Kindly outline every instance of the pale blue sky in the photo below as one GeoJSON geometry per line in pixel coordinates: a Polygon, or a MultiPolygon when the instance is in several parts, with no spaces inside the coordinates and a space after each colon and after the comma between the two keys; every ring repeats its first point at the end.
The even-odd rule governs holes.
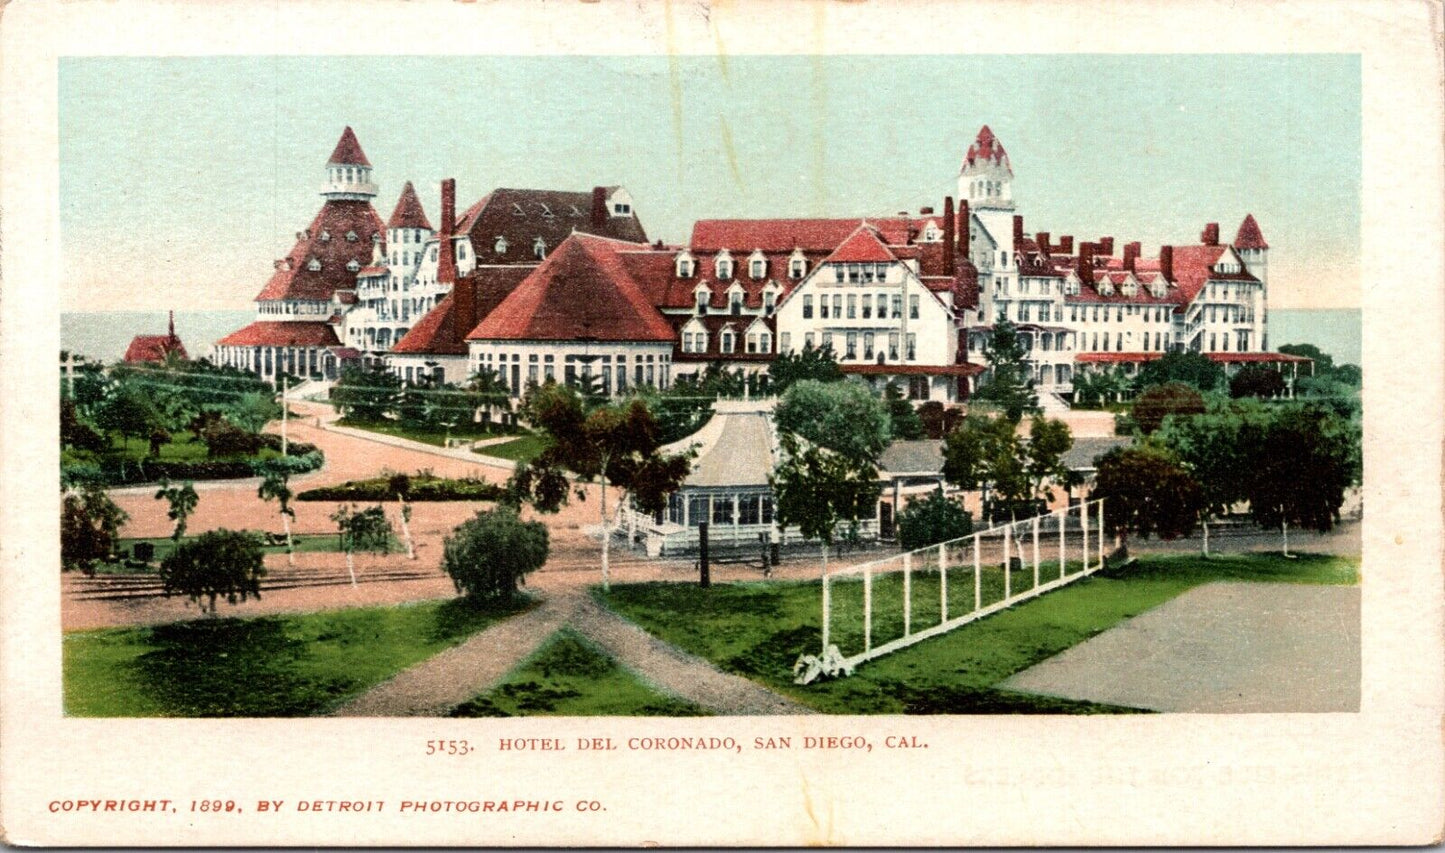
{"type": "Polygon", "coordinates": [[[1356,56],[1039,56],[794,57],[90,58],[62,59],[60,76],[61,202],[65,310],[245,308],[318,207],[323,163],[345,124],[352,125],[376,171],[379,215],[388,216],[404,181],[413,180],[435,223],[438,180],[455,176],[462,207],[497,186],[580,189],[606,183],[627,185],[650,237],[681,242],[696,218],[881,214],[933,204],[955,190],[958,164],[981,124],[989,124],[1008,149],[1015,171],[1014,193],[1028,230],[1144,241],[1146,254],[1162,242],[1189,242],[1211,220],[1230,238],[1246,212],[1255,213],[1271,246],[1271,302],[1281,308],[1359,305],[1360,71],[1356,56]]]}

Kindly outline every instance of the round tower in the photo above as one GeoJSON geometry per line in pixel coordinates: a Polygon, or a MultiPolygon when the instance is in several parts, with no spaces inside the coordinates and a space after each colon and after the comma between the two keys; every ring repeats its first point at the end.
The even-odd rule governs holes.
{"type": "Polygon", "coordinates": [[[1261,229],[1252,214],[1247,214],[1240,226],[1232,246],[1251,274],[1267,285],[1267,256],[1269,247],[1262,235],[1261,229]]]}
{"type": "Polygon", "coordinates": [[[347,126],[326,164],[326,181],[321,190],[321,195],[328,200],[344,200],[371,201],[377,194],[377,187],[371,180],[371,165],[363,151],[351,127],[347,126]]]}
{"type": "Polygon", "coordinates": [[[1014,210],[1011,186],[1013,175],[1006,150],[986,124],[981,129],[975,141],[969,148],[962,164],[959,175],[959,198],[967,199],[972,210],[989,209],[1014,210]]]}

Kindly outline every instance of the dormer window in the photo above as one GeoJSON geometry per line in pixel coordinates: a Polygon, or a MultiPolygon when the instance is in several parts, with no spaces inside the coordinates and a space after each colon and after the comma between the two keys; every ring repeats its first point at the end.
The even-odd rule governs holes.
{"type": "Polygon", "coordinates": [[[330,231],[323,230],[320,234],[320,240],[323,242],[329,242],[331,238],[329,232],[330,231]]]}
{"type": "Polygon", "coordinates": [[[525,212],[522,207],[517,203],[512,204],[512,212],[514,216],[525,216],[525,212]]]}
{"type": "Polygon", "coordinates": [[[676,256],[676,275],[680,278],[689,278],[693,276],[695,272],[695,260],[690,253],[683,251],[676,256]]]}
{"type": "Polygon", "coordinates": [[[941,231],[931,222],[923,229],[922,238],[923,242],[938,242],[941,238],[941,231]]]}
{"type": "Polygon", "coordinates": [[[1167,295],[1167,290],[1166,286],[1161,278],[1154,283],[1152,287],[1152,292],[1155,297],[1162,299],[1167,295]]]}
{"type": "Polygon", "coordinates": [[[695,293],[695,301],[696,311],[699,316],[703,316],[707,314],[710,298],[710,292],[705,288],[699,288],[695,293]]]}
{"type": "Polygon", "coordinates": [[[373,234],[372,241],[373,244],[378,244],[382,242],[382,237],[380,232],[373,234]]]}
{"type": "Polygon", "coordinates": [[[494,244],[494,252],[499,255],[505,254],[508,248],[508,243],[505,236],[499,235],[494,244]]]}
{"type": "Polygon", "coordinates": [[[570,212],[573,217],[580,217],[583,215],[581,211],[578,206],[574,205],[570,205],[570,212]]]}
{"type": "Polygon", "coordinates": [[[715,276],[720,280],[727,280],[732,278],[734,261],[728,251],[724,250],[717,255],[715,262],[715,276]]]}
{"type": "Polygon", "coordinates": [[[772,289],[767,289],[763,295],[763,302],[764,316],[770,316],[774,313],[776,306],[776,302],[777,292],[772,289]]]}
{"type": "Polygon", "coordinates": [[[355,231],[348,231],[346,235],[346,240],[349,242],[357,242],[359,238],[355,231]]]}
{"type": "Polygon", "coordinates": [[[1129,297],[1134,297],[1137,293],[1137,284],[1132,280],[1128,280],[1123,284],[1121,289],[1124,296],[1129,297]]]}
{"type": "Polygon", "coordinates": [[[732,329],[729,328],[722,331],[720,340],[721,344],[720,351],[725,354],[731,354],[735,352],[735,348],[736,336],[732,329]]]}
{"type": "Polygon", "coordinates": [[[554,214],[546,204],[540,204],[541,210],[541,215],[545,218],[549,219],[554,218],[554,214]]]}
{"type": "Polygon", "coordinates": [[[730,312],[733,315],[740,315],[744,306],[744,294],[740,291],[735,290],[729,294],[730,312]]]}
{"type": "Polygon", "coordinates": [[[766,277],[768,263],[765,255],[759,250],[755,250],[749,257],[749,275],[754,280],[760,280],[766,277]]]}
{"type": "Polygon", "coordinates": [[[465,260],[467,257],[467,249],[465,243],[460,243],[457,247],[457,254],[458,260],[465,260]]]}
{"type": "Polygon", "coordinates": [[[533,247],[533,253],[535,257],[540,260],[545,258],[547,249],[545,242],[539,235],[534,242],[533,247]]]}
{"type": "Polygon", "coordinates": [[[797,280],[802,278],[806,275],[807,269],[807,261],[800,251],[795,251],[789,260],[789,275],[790,279],[797,280]]]}
{"type": "Polygon", "coordinates": [[[430,260],[433,262],[437,262],[438,258],[438,251],[437,247],[433,246],[430,252],[430,260]]]}
{"type": "Polygon", "coordinates": [[[616,203],[613,207],[614,215],[627,215],[631,213],[630,204],[622,203],[616,203]]]}
{"type": "Polygon", "coordinates": [[[358,261],[353,259],[347,263],[346,268],[349,271],[354,273],[358,271],[361,267],[358,261]]]}
{"type": "Polygon", "coordinates": [[[313,272],[320,271],[322,267],[321,263],[318,259],[312,258],[308,263],[308,270],[313,272]]]}
{"type": "Polygon", "coordinates": [[[1080,281],[1072,276],[1065,280],[1063,287],[1066,296],[1078,296],[1080,289],[1080,281]]]}
{"type": "Polygon", "coordinates": [[[1114,293],[1114,288],[1111,282],[1106,278],[1098,282],[1097,289],[1100,294],[1106,296],[1112,296],[1114,293]]]}

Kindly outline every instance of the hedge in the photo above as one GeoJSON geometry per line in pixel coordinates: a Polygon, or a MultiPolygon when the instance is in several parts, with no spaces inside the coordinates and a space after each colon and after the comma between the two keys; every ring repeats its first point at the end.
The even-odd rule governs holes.
{"type": "MultiPolygon", "coordinates": [[[[413,502],[456,501],[497,501],[507,492],[503,487],[478,478],[451,479],[413,475],[410,480],[410,490],[406,499],[413,502]]],[[[303,491],[296,498],[301,501],[343,501],[376,502],[393,500],[397,497],[389,490],[389,477],[377,477],[303,491]]]]}
{"type": "Polygon", "coordinates": [[[292,475],[319,469],[324,463],[324,454],[314,445],[297,442],[289,445],[287,456],[269,460],[245,459],[185,461],[144,459],[136,460],[110,459],[95,463],[86,463],[61,466],[62,483],[96,482],[106,486],[122,486],[158,482],[162,480],[194,481],[249,478],[260,475],[262,466],[286,465],[292,475]]]}

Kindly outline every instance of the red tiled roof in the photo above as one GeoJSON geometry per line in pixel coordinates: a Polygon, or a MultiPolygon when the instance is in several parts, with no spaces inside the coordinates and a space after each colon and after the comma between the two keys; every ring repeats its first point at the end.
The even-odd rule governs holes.
{"type": "Polygon", "coordinates": [[[1075,355],[1075,361],[1081,363],[1113,363],[1144,362],[1156,360],[1163,357],[1164,353],[1158,352],[1084,352],[1075,355]]]}
{"type": "Polygon", "coordinates": [[[973,164],[980,159],[987,161],[999,162],[1008,168],[1008,158],[1006,152],[989,127],[985,124],[981,129],[975,141],[969,148],[964,161],[965,166],[973,164]]]}
{"type": "Polygon", "coordinates": [[[256,301],[279,300],[330,300],[335,290],[354,288],[357,274],[346,269],[351,260],[360,265],[369,264],[373,250],[373,236],[381,231],[383,225],[369,201],[331,199],[326,201],[308,228],[257,297],[256,301]],[[320,262],[320,270],[309,269],[312,259],[320,262]],[[347,239],[348,232],[358,236],[354,241],[347,239]]]}
{"type": "Polygon", "coordinates": [[[536,264],[533,245],[540,236],[549,254],[574,232],[591,234],[638,243],[647,243],[647,236],[635,213],[621,216],[605,215],[601,227],[593,227],[591,217],[592,193],[561,191],[499,188],[493,191],[465,211],[457,221],[456,234],[468,236],[480,264],[519,263],[536,264]],[[507,252],[499,255],[495,250],[498,237],[505,237],[507,252]]]}
{"type": "Polygon", "coordinates": [[[232,346],[259,346],[292,347],[339,346],[340,342],[331,326],[325,322],[303,321],[257,321],[217,341],[217,345],[232,346]]]}
{"type": "Polygon", "coordinates": [[[1269,247],[1263,236],[1258,224],[1252,214],[1247,214],[1240,226],[1233,244],[1235,249],[1268,249],[1269,247]]]}
{"type": "Polygon", "coordinates": [[[1312,362],[1311,358],[1280,353],[1262,352],[1212,352],[1204,354],[1210,359],[1218,362],[1231,363],[1301,363],[1312,362]]]}
{"type": "Polygon", "coordinates": [[[467,340],[581,340],[673,342],[673,329],[631,275],[618,253],[635,245],[577,233],[563,241],[561,245],[467,335],[467,340]]]}
{"type": "Polygon", "coordinates": [[[859,225],[849,237],[845,240],[826,258],[824,262],[849,263],[882,263],[893,262],[898,259],[883,243],[877,231],[868,225],[859,225]]]}
{"type": "Polygon", "coordinates": [[[964,377],[982,374],[986,369],[981,365],[970,363],[942,365],[898,364],[894,363],[878,364],[869,363],[867,364],[841,364],[840,368],[844,374],[873,375],[909,375],[954,376],[964,377]]]}
{"type": "MultiPolygon", "coordinates": [[[[470,330],[457,328],[453,296],[449,293],[392,347],[392,353],[413,354],[464,355],[468,352],[465,337],[470,330]]],[[[454,287],[473,287],[478,319],[486,318],[531,272],[535,267],[515,266],[479,268],[461,278],[454,287]]]]}
{"type": "Polygon", "coordinates": [[[790,252],[795,248],[826,253],[831,252],[852,235],[861,225],[866,224],[877,230],[886,244],[892,246],[907,245],[929,218],[898,217],[864,218],[855,217],[842,219],[746,219],[700,220],[695,223],[689,245],[693,252],[714,252],[724,249],[745,252],[757,249],[767,252],[790,252]]]}
{"type": "Polygon", "coordinates": [[[181,359],[189,358],[180,338],[167,334],[165,335],[139,335],[134,337],[127,348],[124,358],[125,362],[163,362],[169,353],[173,352],[181,359]]]}
{"type": "Polygon", "coordinates": [[[682,315],[668,317],[675,330],[674,361],[705,362],[717,360],[730,361],[771,361],[776,353],[746,353],[746,334],[754,323],[760,321],[770,334],[770,346],[775,347],[777,342],[776,318],[752,315],[710,314],[702,317],[682,315]],[[708,334],[707,349],[702,353],[682,351],[682,329],[695,320],[701,322],[708,334]],[[736,337],[734,353],[723,353],[721,349],[721,332],[730,324],[736,337]]]}
{"type": "Polygon", "coordinates": [[[351,127],[346,126],[336,146],[328,159],[327,164],[371,166],[362,149],[351,127]]]}
{"type": "Polygon", "coordinates": [[[404,186],[395,208],[387,224],[387,229],[418,229],[433,230],[412,184],[409,180],[404,186]]]}

